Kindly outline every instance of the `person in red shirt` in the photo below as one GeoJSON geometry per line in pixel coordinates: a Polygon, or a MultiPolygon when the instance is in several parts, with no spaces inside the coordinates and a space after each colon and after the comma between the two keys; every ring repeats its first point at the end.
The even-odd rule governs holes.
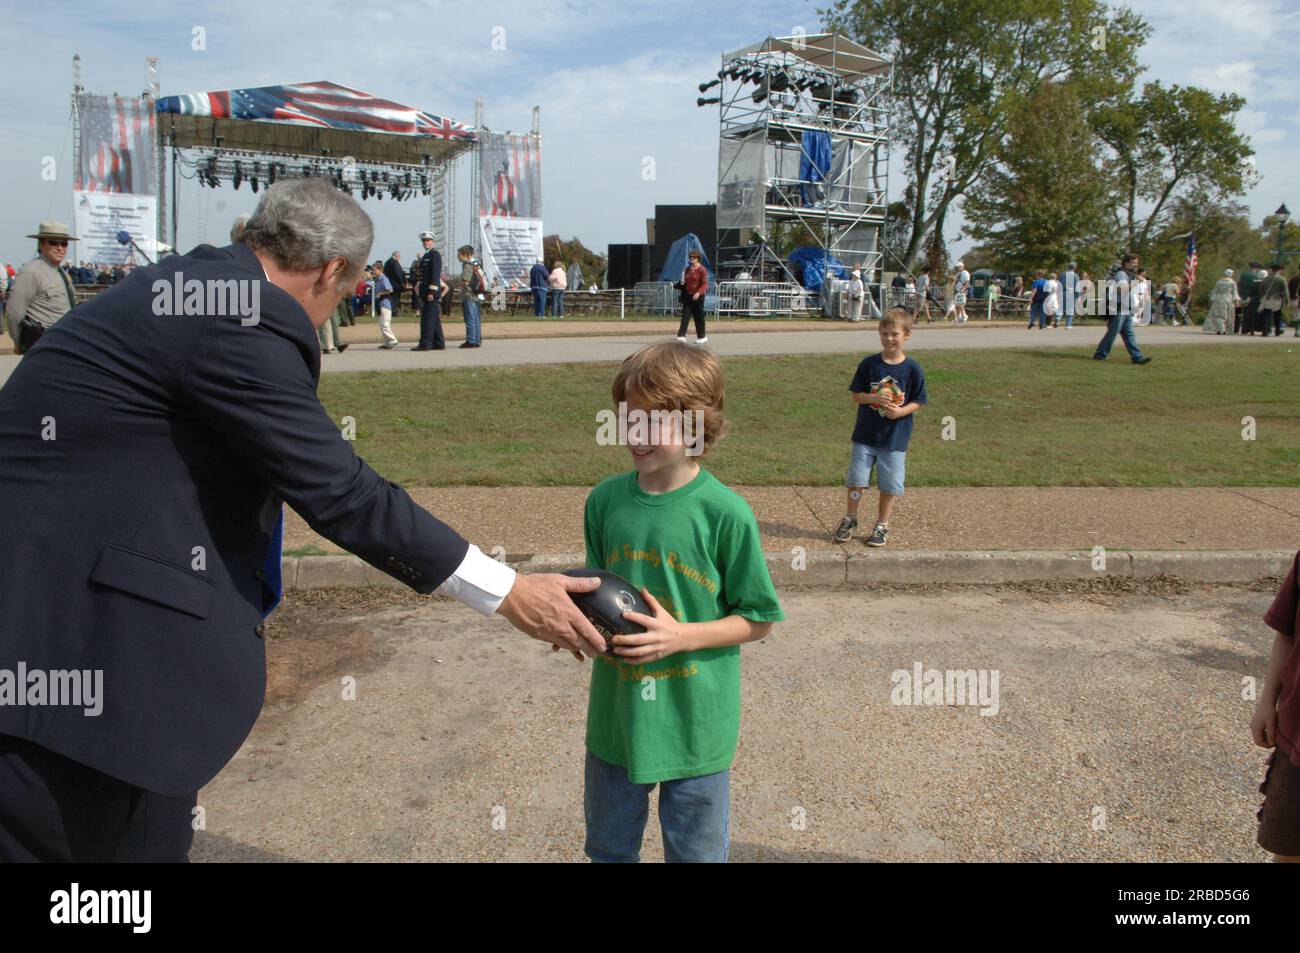
{"type": "Polygon", "coordinates": [[[1300,863],[1300,653],[1295,650],[1296,631],[1300,624],[1300,555],[1298,552],[1287,577],[1264,618],[1265,623],[1276,631],[1264,687],[1259,697],[1250,728],[1255,745],[1273,750],[1261,788],[1265,800],[1259,811],[1259,828],[1257,840],[1260,846],[1274,854],[1277,862],[1300,863]]]}
{"type": "Polygon", "coordinates": [[[701,262],[701,253],[697,250],[692,250],[689,254],[689,266],[684,270],[682,298],[683,310],[677,339],[685,343],[689,320],[693,317],[697,336],[696,344],[707,343],[704,314],[704,301],[708,285],[708,273],[701,262]]]}

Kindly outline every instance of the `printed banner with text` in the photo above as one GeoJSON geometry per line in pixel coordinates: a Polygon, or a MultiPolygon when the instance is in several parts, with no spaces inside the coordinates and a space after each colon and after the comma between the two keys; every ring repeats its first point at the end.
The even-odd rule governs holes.
{"type": "Polygon", "coordinates": [[[504,285],[510,286],[516,282],[522,287],[528,287],[528,274],[532,266],[541,258],[543,250],[542,220],[538,219],[491,217],[480,217],[479,222],[479,241],[483,271],[489,283],[499,276],[504,285]]]}
{"type": "MultiPolygon", "coordinates": [[[[156,261],[158,257],[156,240],[157,201],[154,196],[74,191],[76,247],[68,258],[105,264],[124,263],[130,259],[131,250],[117,240],[118,231],[127,231],[144,252],[156,261]]],[[[137,254],[136,263],[146,264],[137,254]]]]}

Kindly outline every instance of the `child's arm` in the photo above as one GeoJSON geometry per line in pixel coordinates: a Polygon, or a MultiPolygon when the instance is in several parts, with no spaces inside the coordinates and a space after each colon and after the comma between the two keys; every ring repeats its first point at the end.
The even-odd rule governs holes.
{"type": "Polygon", "coordinates": [[[642,589],[642,595],[655,613],[653,617],[625,611],[624,618],[644,626],[647,632],[639,634],[614,636],[613,641],[615,654],[632,663],[653,662],[675,653],[728,646],[763,639],[771,630],[773,622],[756,622],[735,614],[712,622],[694,623],[680,623],[658,603],[648,590],[642,589]]]}
{"type": "Polygon", "coordinates": [[[882,394],[873,394],[869,392],[859,392],[853,391],[851,395],[855,403],[861,405],[880,406],[886,399],[882,394]]]}
{"type": "Polygon", "coordinates": [[[1258,747],[1271,748],[1276,747],[1277,717],[1277,702],[1281,684],[1281,673],[1290,652],[1293,648],[1293,640],[1279,631],[1275,636],[1264,686],[1259,696],[1250,726],[1254,742],[1258,747]]]}

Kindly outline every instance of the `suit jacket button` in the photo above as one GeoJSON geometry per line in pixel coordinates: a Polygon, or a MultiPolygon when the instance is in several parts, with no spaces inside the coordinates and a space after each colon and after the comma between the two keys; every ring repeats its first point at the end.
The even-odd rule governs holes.
{"type": "Polygon", "coordinates": [[[259,623],[255,629],[255,634],[258,638],[265,639],[265,623],[259,623]]]}
{"type": "Polygon", "coordinates": [[[255,578],[260,581],[265,580],[266,575],[264,570],[260,568],[255,571],[255,578]]]}

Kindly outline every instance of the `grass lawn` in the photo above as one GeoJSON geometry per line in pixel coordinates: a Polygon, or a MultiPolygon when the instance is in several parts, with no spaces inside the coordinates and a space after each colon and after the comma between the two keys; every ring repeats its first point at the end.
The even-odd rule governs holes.
{"type": "MultiPolygon", "coordinates": [[[[933,351],[922,360],[931,403],[918,414],[908,460],[908,483],[915,486],[1300,486],[1300,347],[1271,339],[1255,347],[1168,347],[1145,367],[1132,366],[1121,351],[1104,364],[1089,359],[1091,349],[933,351]],[[956,440],[942,440],[943,418],[955,419],[956,440]],[[1256,440],[1243,440],[1243,417],[1255,419],[1256,440]]],[[[596,444],[596,412],[613,406],[610,388],[615,365],[579,365],[331,374],[323,378],[319,395],[333,418],[356,417],[358,451],[384,476],[407,485],[590,485],[629,466],[626,449],[596,444]]],[[[730,432],[705,460],[724,482],[753,485],[838,485],[843,481],[855,411],[846,391],[857,361],[848,354],[725,359],[730,432]]]]}

